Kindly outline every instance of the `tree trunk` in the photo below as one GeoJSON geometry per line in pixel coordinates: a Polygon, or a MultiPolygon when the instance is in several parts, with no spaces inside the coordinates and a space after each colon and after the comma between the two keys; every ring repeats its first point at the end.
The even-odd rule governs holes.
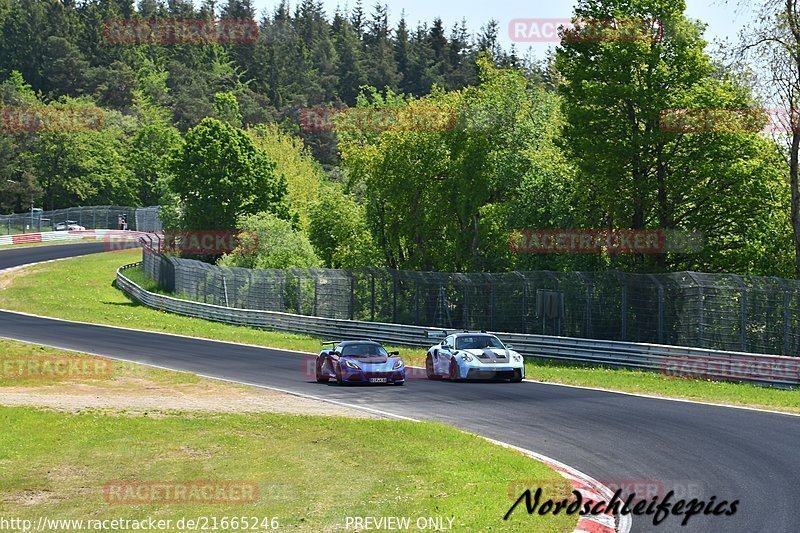
{"type": "Polygon", "coordinates": [[[480,228],[479,218],[480,218],[478,213],[473,214],[473,237],[472,244],[473,268],[477,268],[478,266],[480,240],[480,236],[479,232],[480,228]]]}

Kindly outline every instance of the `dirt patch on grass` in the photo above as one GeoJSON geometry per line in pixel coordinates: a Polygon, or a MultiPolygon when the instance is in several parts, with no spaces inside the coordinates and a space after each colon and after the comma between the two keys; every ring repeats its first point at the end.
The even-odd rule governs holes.
{"type": "Polygon", "coordinates": [[[165,385],[145,379],[121,377],[110,382],[96,383],[63,383],[41,386],[0,388],[0,405],[42,407],[74,413],[91,409],[136,416],[194,412],[229,413],[276,413],[302,415],[332,415],[359,418],[376,418],[371,414],[354,409],[346,409],[326,403],[266,389],[232,385],[202,378],[198,383],[165,385]]]}
{"type": "Polygon", "coordinates": [[[3,502],[15,504],[23,506],[32,506],[53,503],[60,501],[62,498],[55,493],[50,491],[44,491],[24,490],[24,491],[4,497],[3,502]]]}
{"type": "Polygon", "coordinates": [[[14,281],[29,274],[29,265],[24,265],[22,266],[14,267],[0,271],[0,290],[5,289],[14,281]]]}

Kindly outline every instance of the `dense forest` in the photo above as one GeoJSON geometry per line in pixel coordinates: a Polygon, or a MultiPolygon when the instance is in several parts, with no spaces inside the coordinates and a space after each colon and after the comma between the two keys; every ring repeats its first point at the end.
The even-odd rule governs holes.
{"type": "Polygon", "coordinates": [[[0,0],[0,109],[100,113],[99,126],[76,131],[0,131],[0,211],[23,211],[35,204],[48,209],[79,205],[163,205],[165,222],[176,227],[255,230],[260,236],[259,255],[222,257],[223,264],[257,267],[325,266],[340,267],[378,266],[447,271],[618,269],[645,272],[688,270],[794,276],[790,189],[781,145],[754,131],[667,131],[658,127],[666,109],[758,108],[759,96],[746,77],[708,55],[701,22],[687,19],[683,1],[580,0],[573,15],[587,18],[638,17],[663,23],[659,40],[566,39],[540,64],[498,46],[499,23],[489,20],[477,35],[470,35],[463,23],[449,29],[438,19],[411,29],[403,19],[391,26],[385,5],[326,13],[318,2],[281,3],[262,17],[248,0],[206,1],[197,8],[188,1],[51,0],[0,0]],[[663,230],[703,236],[703,245],[697,250],[648,255],[516,253],[508,241],[516,230],[557,228],[663,230]],[[175,19],[254,21],[260,31],[252,42],[139,44],[109,41],[108,21],[175,19]],[[438,110],[457,118],[447,130],[392,128],[362,131],[339,124],[326,132],[301,128],[303,110],[319,107],[403,110],[412,117],[438,110]]]}

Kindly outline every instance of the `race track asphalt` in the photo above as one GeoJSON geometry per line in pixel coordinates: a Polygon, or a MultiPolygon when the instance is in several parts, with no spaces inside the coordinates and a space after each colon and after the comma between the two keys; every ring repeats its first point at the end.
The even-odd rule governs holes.
{"type": "MultiPolygon", "coordinates": [[[[578,469],[608,485],[642,489],[657,487],[660,493],[673,489],[678,497],[740,501],[735,516],[694,516],[685,528],[674,515],[655,528],[649,516],[634,517],[632,531],[739,532],[791,532],[800,530],[800,417],[640,397],[539,383],[451,383],[412,379],[403,387],[345,387],[317,384],[307,372],[306,357],[297,353],[39,318],[0,311],[0,336],[277,388],[420,419],[436,421],[539,452],[578,469]]],[[[29,262],[42,261],[49,251],[39,248],[13,250],[16,259],[4,257],[12,251],[0,252],[0,270],[15,261],[29,262]]],[[[92,253],[74,244],[48,253],[92,253]]],[[[515,521],[525,521],[524,505],[511,518],[515,521]]]]}
{"type": "Polygon", "coordinates": [[[80,256],[107,251],[108,247],[108,243],[100,242],[90,242],[86,243],[75,243],[45,246],[47,245],[15,248],[0,250],[0,270],[6,269],[26,264],[80,256]]]}

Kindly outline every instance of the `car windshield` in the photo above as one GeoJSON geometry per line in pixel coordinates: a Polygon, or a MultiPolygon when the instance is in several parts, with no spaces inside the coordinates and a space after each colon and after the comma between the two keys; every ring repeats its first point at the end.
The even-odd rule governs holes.
{"type": "Polygon", "coordinates": [[[456,349],[464,350],[475,349],[495,348],[500,349],[505,349],[505,347],[500,340],[493,336],[489,335],[475,335],[473,336],[459,336],[456,340],[456,349]]]}
{"type": "Polygon", "coordinates": [[[387,356],[389,355],[382,346],[370,343],[363,344],[354,344],[343,346],[341,352],[343,356],[356,357],[387,356]]]}

